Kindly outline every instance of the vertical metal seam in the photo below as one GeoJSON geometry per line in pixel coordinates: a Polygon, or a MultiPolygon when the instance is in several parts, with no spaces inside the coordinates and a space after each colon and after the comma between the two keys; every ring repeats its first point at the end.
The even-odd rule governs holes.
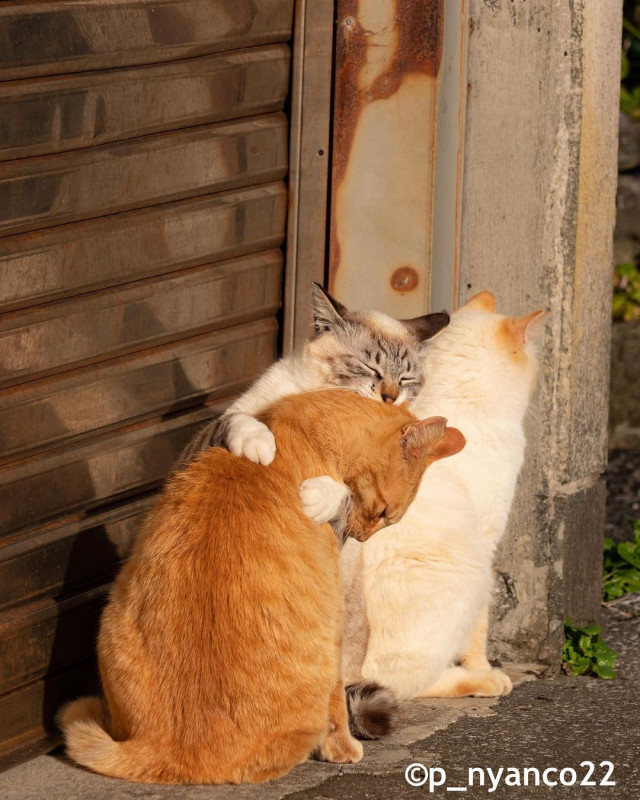
{"type": "Polygon", "coordinates": [[[292,94],[289,157],[289,174],[288,189],[289,193],[288,216],[286,224],[286,246],[285,279],[282,350],[285,355],[293,350],[296,316],[296,303],[299,209],[300,199],[300,171],[302,132],[302,117],[306,20],[306,0],[296,0],[296,9],[294,13],[294,27],[291,90],[292,94]]]}

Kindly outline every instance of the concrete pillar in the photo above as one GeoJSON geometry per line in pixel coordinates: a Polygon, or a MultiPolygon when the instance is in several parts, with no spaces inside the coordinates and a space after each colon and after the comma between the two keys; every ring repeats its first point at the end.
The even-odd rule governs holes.
{"type": "Polygon", "coordinates": [[[622,0],[471,0],[468,63],[469,87],[461,233],[460,302],[483,288],[495,292],[499,310],[517,315],[544,306],[551,311],[538,389],[527,424],[529,447],[508,533],[498,556],[498,594],[492,629],[494,654],[513,660],[543,660],[558,667],[565,615],[583,623],[599,618],[604,499],[601,474],[606,462],[612,244],[615,194],[622,0]]]}

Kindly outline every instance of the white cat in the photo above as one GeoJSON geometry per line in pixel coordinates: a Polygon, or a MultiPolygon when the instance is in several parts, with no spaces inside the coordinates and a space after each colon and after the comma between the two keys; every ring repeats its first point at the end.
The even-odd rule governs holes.
{"type": "Polygon", "coordinates": [[[389,527],[363,546],[343,548],[343,580],[348,587],[347,600],[359,596],[352,591],[361,583],[366,608],[352,600],[348,604],[344,645],[344,673],[346,680],[373,679],[395,691],[399,698],[422,697],[495,696],[511,691],[511,679],[501,670],[492,668],[486,656],[487,620],[493,580],[492,563],[495,549],[505,529],[525,448],[523,421],[536,374],[536,339],[547,313],[540,310],[518,320],[496,315],[493,295],[483,291],[453,315],[449,326],[427,346],[423,364],[429,380],[409,408],[421,419],[438,413],[462,431],[467,441],[465,449],[454,458],[434,464],[424,478],[414,502],[399,524],[389,527]]]}

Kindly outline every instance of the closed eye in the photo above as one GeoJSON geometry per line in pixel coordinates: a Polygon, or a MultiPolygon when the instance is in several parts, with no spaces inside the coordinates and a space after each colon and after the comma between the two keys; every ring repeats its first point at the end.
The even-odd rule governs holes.
{"type": "Polygon", "coordinates": [[[370,370],[374,377],[375,376],[377,380],[382,380],[382,376],[380,372],[375,368],[367,364],[366,363],[366,368],[370,370]]]}
{"type": "Polygon", "coordinates": [[[405,385],[412,383],[416,383],[417,382],[417,378],[410,376],[404,376],[400,378],[400,384],[405,385]]]}

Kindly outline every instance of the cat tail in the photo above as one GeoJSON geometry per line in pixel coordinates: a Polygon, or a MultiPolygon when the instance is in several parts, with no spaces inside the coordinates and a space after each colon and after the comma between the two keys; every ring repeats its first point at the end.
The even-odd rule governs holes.
{"type": "Polygon", "coordinates": [[[388,736],[397,726],[399,708],[397,698],[392,690],[373,681],[362,681],[348,685],[345,689],[350,731],[354,737],[362,739],[376,739],[388,736]]]}
{"type": "Polygon", "coordinates": [[[99,773],[113,777],[136,781],[154,781],[163,782],[160,776],[155,776],[155,758],[149,749],[141,743],[134,740],[115,741],[106,730],[104,707],[100,697],[92,696],[75,700],[62,707],[56,716],[56,722],[63,734],[68,755],[79,764],[99,773]]]}

